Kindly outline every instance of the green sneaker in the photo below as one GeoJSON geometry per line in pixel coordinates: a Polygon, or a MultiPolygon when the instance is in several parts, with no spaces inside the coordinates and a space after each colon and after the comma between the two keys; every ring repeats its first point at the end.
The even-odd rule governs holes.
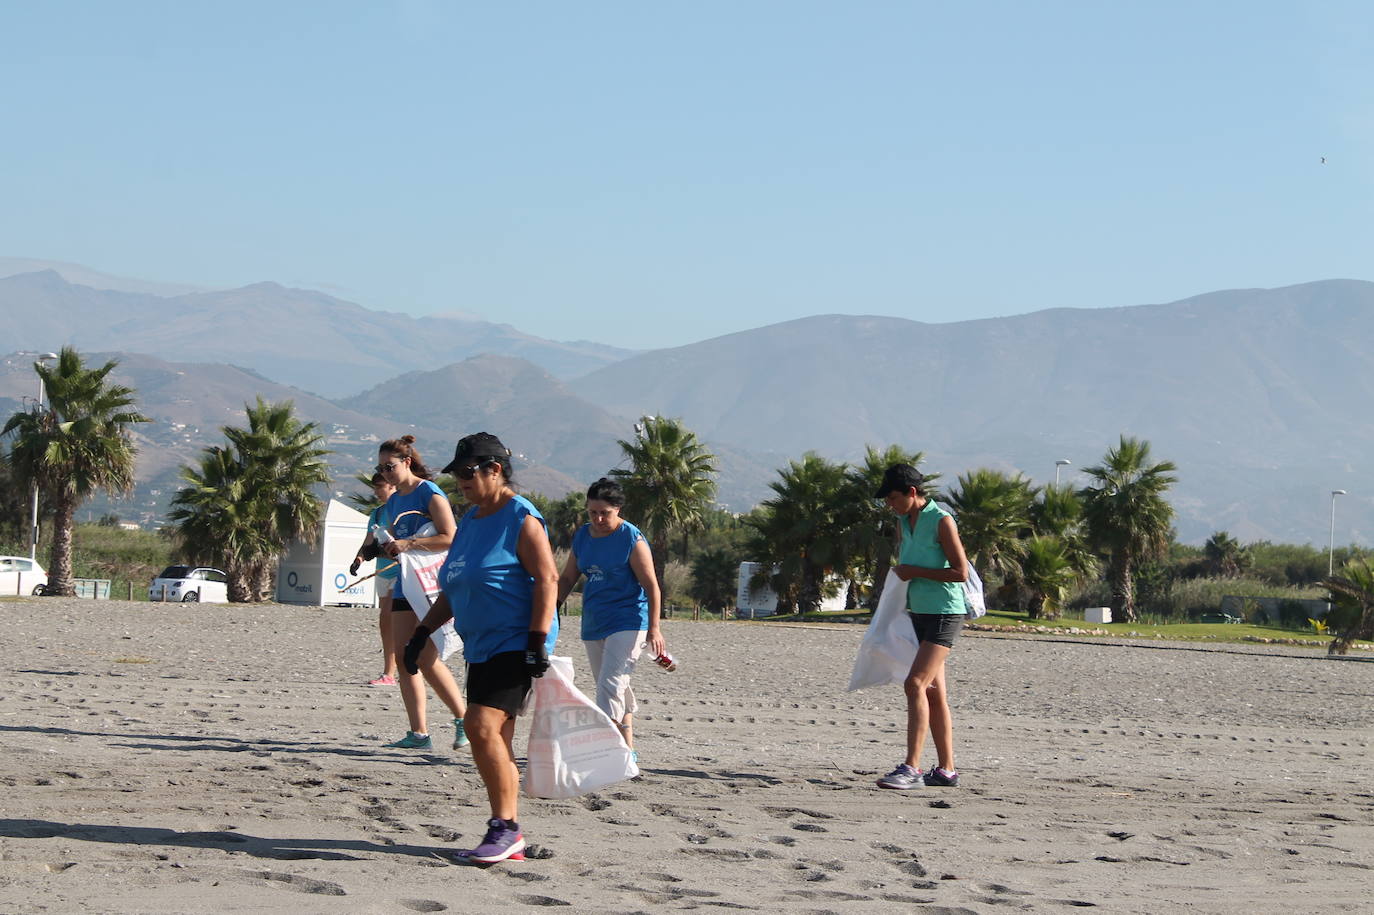
{"type": "Polygon", "coordinates": [[[455,717],[454,722],[455,732],[452,747],[455,751],[468,745],[470,741],[465,732],[465,727],[463,719],[455,717]]]}
{"type": "Polygon", "coordinates": [[[422,735],[412,731],[408,731],[404,737],[397,741],[384,745],[389,748],[412,749],[432,749],[432,742],[430,736],[427,734],[422,735]]]}

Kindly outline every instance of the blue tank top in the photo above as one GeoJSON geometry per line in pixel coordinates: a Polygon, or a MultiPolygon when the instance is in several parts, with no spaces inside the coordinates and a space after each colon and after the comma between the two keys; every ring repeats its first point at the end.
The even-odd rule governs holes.
{"type": "Polygon", "coordinates": [[[590,525],[583,525],[574,535],[572,547],[579,569],[586,578],[583,590],[581,638],[588,641],[604,639],[617,632],[647,630],[649,617],[647,596],[629,563],[630,556],[636,544],[644,538],[640,530],[632,524],[623,520],[618,528],[607,536],[598,538],[592,535],[590,525]]]}
{"type": "MultiPolygon", "coordinates": [[[[438,495],[442,498],[447,498],[440,487],[431,481],[424,480],[408,494],[394,493],[388,500],[385,506],[386,511],[392,520],[388,531],[397,539],[405,539],[411,537],[424,525],[431,522],[429,505],[433,496],[438,495]]],[[[394,597],[405,599],[400,578],[395,585],[394,597]]],[[[395,569],[399,575],[399,563],[395,569]]]]}
{"type": "MultiPolygon", "coordinates": [[[[533,516],[543,524],[542,514],[527,499],[517,495],[493,515],[478,518],[475,506],[463,515],[439,578],[453,615],[455,627],[464,642],[464,658],[470,663],[481,663],[500,653],[526,650],[532,617],[533,579],[520,562],[517,552],[519,536],[526,517],[533,516]]],[[[556,615],[545,645],[551,654],[558,634],[558,621],[556,615]]]]}

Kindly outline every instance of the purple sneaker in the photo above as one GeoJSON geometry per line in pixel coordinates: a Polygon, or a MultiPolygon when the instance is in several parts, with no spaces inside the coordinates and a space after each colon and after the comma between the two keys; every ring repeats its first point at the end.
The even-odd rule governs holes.
{"type": "Polygon", "coordinates": [[[924,776],[924,782],[926,786],[939,787],[956,787],[959,783],[959,777],[958,772],[937,767],[927,771],[924,776]]]}
{"type": "Polygon", "coordinates": [[[461,857],[480,863],[494,863],[509,859],[523,860],[524,840],[517,823],[497,818],[491,818],[488,822],[488,829],[482,843],[475,848],[467,852],[460,853],[461,857]]]}
{"type": "Polygon", "coordinates": [[[920,770],[904,764],[900,764],[891,772],[877,780],[877,785],[882,788],[901,790],[908,790],[921,787],[922,783],[922,774],[920,770]]]}

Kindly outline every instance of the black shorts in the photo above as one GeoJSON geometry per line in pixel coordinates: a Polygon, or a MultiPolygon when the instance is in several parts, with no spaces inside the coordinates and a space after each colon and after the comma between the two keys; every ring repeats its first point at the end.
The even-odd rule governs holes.
{"type": "Polygon", "coordinates": [[[525,667],[523,651],[509,651],[496,654],[484,662],[470,663],[467,670],[466,691],[468,703],[502,710],[510,717],[516,717],[532,686],[532,678],[525,667]]]}
{"type": "Polygon", "coordinates": [[[921,614],[909,613],[919,643],[929,642],[951,648],[962,629],[966,618],[965,614],[921,614]]]}
{"type": "Polygon", "coordinates": [[[413,612],[412,607],[406,599],[399,597],[393,597],[391,607],[391,612],[395,613],[400,612],[413,612]]]}

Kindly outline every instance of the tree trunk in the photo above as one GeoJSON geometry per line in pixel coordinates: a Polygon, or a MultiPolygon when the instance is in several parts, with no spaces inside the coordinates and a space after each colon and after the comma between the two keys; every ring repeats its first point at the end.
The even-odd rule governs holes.
{"type": "Polygon", "coordinates": [[[1135,605],[1132,561],[1128,555],[1117,558],[1114,554],[1112,562],[1112,590],[1114,603],[1119,605],[1123,622],[1136,622],[1137,618],[1135,605]]]}
{"type": "Polygon", "coordinates": [[[238,563],[231,563],[226,570],[227,578],[227,589],[229,601],[235,603],[244,603],[251,602],[250,572],[248,567],[238,563]]]}
{"type": "Polygon", "coordinates": [[[270,601],[273,597],[273,585],[274,577],[272,563],[266,560],[257,563],[254,576],[254,601],[259,602],[270,601]]]}
{"type": "Polygon", "coordinates": [[[665,582],[666,555],[669,545],[666,532],[656,530],[652,533],[650,542],[655,576],[659,586],[662,611],[662,615],[665,619],[671,616],[665,582]]]}
{"type": "Polygon", "coordinates": [[[76,503],[75,498],[65,494],[58,494],[54,508],[53,541],[51,551],[49,577],[47,592],[55,596],[74,597],[76,592],[73,577],[73,555],[72,551],[74,522],[76,503]]]}

